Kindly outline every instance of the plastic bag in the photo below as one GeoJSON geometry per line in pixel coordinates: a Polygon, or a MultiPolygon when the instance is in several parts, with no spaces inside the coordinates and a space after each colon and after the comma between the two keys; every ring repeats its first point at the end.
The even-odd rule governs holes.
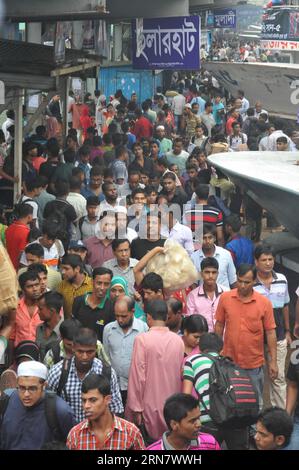
{"type": "Polygon", "coordinates": [[[18,302],[18,282],[16,272],[12,264],[8,254],[4,247],[0,241],[0,315],[6,315],[10,309],[16,309],[18,302]]]}
{"type": "Polygon", "coordinates": [[[164,247],[164,253],[159,253],[150,260],[146,268],[146,273],[153,272],[160,275],[163,280],[164,288],[171,291],[176,291],[185,288],[198,281],[200,276],[195,267],[186,250],[178,243],[172,240],[167,240],[164,247]]]}

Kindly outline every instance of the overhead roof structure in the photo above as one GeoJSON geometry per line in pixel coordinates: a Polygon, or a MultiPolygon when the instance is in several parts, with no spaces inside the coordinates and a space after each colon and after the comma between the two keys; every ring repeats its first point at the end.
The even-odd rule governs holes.
{"type": "Polygon", "coordinates": [[[73,74],[77,76],[92,68],[100,65],[101,61],[100,56],[82,51],[70,49],[66,49],[64,62],[58,66],[55,61],[54,47],[19,41],[5,40],[0,40],[0,80],[2,80],[7,88],[26,88],[44,91],[45,90],[54,90],[56,87],[56,76],[67,75],[69,76],[73,74]]]}

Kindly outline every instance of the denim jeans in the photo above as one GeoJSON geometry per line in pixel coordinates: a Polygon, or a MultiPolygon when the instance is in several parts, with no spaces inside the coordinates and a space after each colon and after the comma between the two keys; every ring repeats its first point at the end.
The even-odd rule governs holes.
{"type": "Polygon", "coordinates": [[[246,369],[247,373],[249,374],[258,393],[259,403],[259,407],[260,411],[262,410],[263,406],[263,399],[264,379],[264,372],[263,367],[259,367],[261,368],[251,369],[246,369]]]}
{"type": "Polygon", "coordinates": [[[295,415],[294,418],[294,427],[293,431],[289,445],[282,449],[285,450],[299,450],[299,415],[295,415]]]}

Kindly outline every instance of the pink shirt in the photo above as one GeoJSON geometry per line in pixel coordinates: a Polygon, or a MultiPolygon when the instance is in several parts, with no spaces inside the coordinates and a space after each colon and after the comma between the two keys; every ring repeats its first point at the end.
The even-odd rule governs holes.
{"type": "Polygon", "coordinates": [[[87,263],[91,265],[93,269],[97,268],[102,266],[105,261],[108,261],[114,258],[112,247],[112,242],[106,247],[101,240],[94,236],[84,240],[84,244],[88,251],[87,256],[87,260],[86,258],[87,263]]]}
{"type": "Polygon", "coordinates": [[[174,333],[170,332],[167,327],[152,327],[148,332],[140,334],[135,338],[128,384],[128,395],[126,411],[126,419],[131,420],[135,416],[131,413],[138,412],[142,413],[146,430],[153,439],[158,439],[167,428],[163,415],[163,408],[166,400],[170,395],[181,392],[181,368],[184,355],[184,345],[181,337],[174,333]]]}
{"type": "MultiPolygon", "coordinates": [[[[196,440],[192,441],[190,445],[187,450],[220,450],[219,444],[217,442],[213,436],[208,434],[202,433],[200,433],[196,444],[196,440]]],[[[170,445],[169,447],[164,445],[163,439],[164,437],[165,440],[165,436],[163,436],[163,438],[158,441],[149,446],[146,450],[154,451],[161,450],[176,450],[174,449],[170,449],[170,445]]]]}
{"type": "Polygon", "coordinates": [[[32,316],[30,316],[24,297],[19,300],[16,316],[16,321],[10,337],[14,342],[15,347],[22,341],[26,340],[35,341],[36,339],[36,330],[37,326],[43,323],[39,316],[39,310],[37,305],[32,316]]]}
{"type": "Polygon", "coordinates": [[[216,292],[214,294],[213,299],[206,295],[204,291],[203,285],[201,285],[197,288],[190,292],[187,298],[187,312],[186,317],[194,314],[199,314],[203,315],[206,319],[209,327],[209,332],[214,332],[215,326],[215,317],[218,304],[220,297],[222,293],[229,290],[228,288],[217,284],[216,292]]]}

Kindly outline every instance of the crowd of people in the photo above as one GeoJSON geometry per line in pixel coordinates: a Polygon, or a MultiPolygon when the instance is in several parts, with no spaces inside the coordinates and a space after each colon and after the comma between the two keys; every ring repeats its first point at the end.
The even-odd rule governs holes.
{"type": "Polygon", "coordinates": [[[201,60],[204,61],[208,60],[226,62],[259,63],[285,62],[285,57],[280,52],[262,48],[260,44],[260,40],[245,41],[239,40],[234,37],[232,40],[228,39],[221,39],[215,40],[209,49],[204,44],[201,49],[201,60]]]}
{"type": "MultiPolygon", "coordinates": [[[[128,100],[119,89],[110,100],[98,91],[86,99],[79,117],[74,114],[75,98],[70,94],[68,121],[69,132],[64,142],[58,137],[57,130],[49,137],[46,127],[40,126],[24,141],[22,161],[22,193],[16,206],[12,207],[13,182],[19,177],[14,174],[14,112],[9,111],[0,138],[1,239],[19,279],[19,300],[17,308],[3,317],[0,340],[2,371],[0,382],[1,448],[6,450],[27,449],[116,450],[137,449],[161,450],[280,449],[299,449],[298,365],[292,361],[285,375],[288,348],[298,333],[299,315],[293,332],[290,327],[288,282],[284,275],[274,270],[275,254],[272,247],[261,241],[262,208],[223,174],[209,164],[207,157],[215,153],[249,150],[297,151],[293,133],[271,118],[260,102],[250,103],[241,89],[236,96],[226,101],[216,85],[205,75],[202,81],[177,79],[174,90],[164,95],[161,90],[140,104],[135,93],[128,100]],[[211,377],[222,370],[223,380],[231,362],[237,371],[246,388],[230,395],[241,415],[229,422],[215,411],[216,394],[211,377]],[[180,245],[198,273],[197,280],[184,286],[167,288],[165,279],[180,274],[179,261],[167,255],[169,241],[180,245]],[[147,269],[158,256],[165,256],[164,276],[147,269]],[[270,390],[270,403],[264,404],[265,378],[270,390]]],[[[58,108],[59,95],[51,107],[53,125],[58,108]]],[[[231,391],[241,384],[232,382],[231,391]]]]}

